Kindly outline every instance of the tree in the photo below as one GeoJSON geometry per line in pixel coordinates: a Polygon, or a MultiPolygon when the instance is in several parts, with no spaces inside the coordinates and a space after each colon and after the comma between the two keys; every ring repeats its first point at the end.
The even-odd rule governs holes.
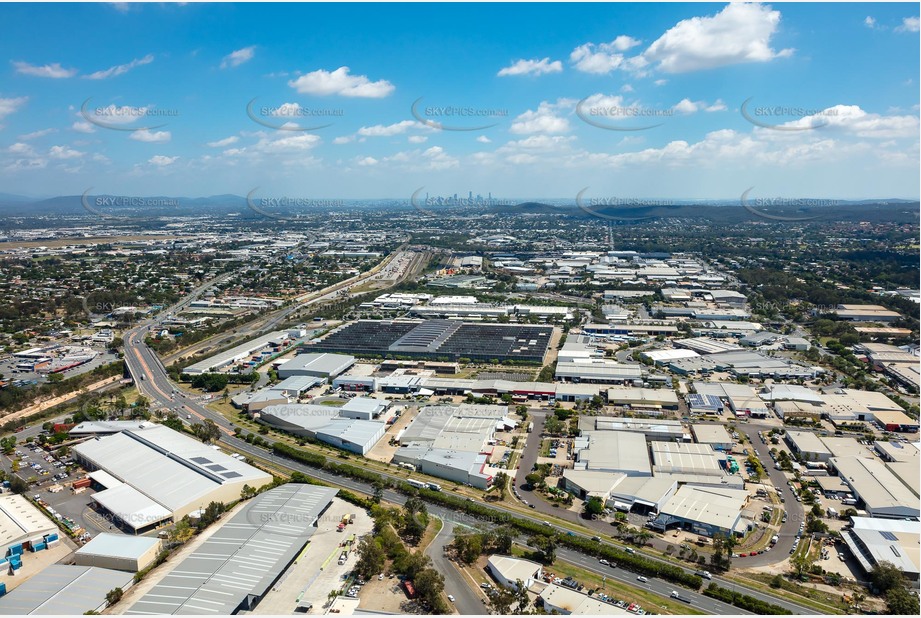
{"type": "Polygon", "coordinates": [[[221,436],[221,432],[218,426],[210,419],[204,419],[201,424],[195,425],[194,431],[196,436],[203,442],[208,443],[215,442],[219,440],[221,436]]]}
{"type": "Polygon", "coordinates": [[[555,559],[556,539],[552,536],[539,534],[529,537],[528,544],[536,549],[540,552],[542,562],[548,564],[552,564],[555,559]]]}
{"type": "Polygon", "coordinates": [[[13,492],[18,494],[22,494],[26,493],[29,489],[29,484],[19,476],[14,474],[10,480],[10,488],[13,492]]]}
{"type": "Polygon", "coordinates": [[[599,496],[592,496],[584,503],[583,512],[585,515],[593,519],[594,517],[604,513],[605,507],[603,502],[599,496]]]}
{"type": "Polygon", "coordinates": [[[544,477],[540,473],[536,472],[532,472],[525,476],[525,480],[529,487],[533,489],[538,487],[544,482],[544,477]]]}
{"type": "Polygon", "coordinates": [[[905,582],[902,572],[893,564],[887,561],[879,561],[873,568],[869,574],[869,578],[875,590],[881,595],[886,593],[890,590],[899,587],[903,587],[905,582]]]}
{"type": "Polygon", "coordinates": [[[122,599],[123,595],[123,591],[121,587],[116,587],[106,593],[105,598],[108,606],[112,607],[111,606],[117,603],[122,599]]]}
{"type": "Polygon", "coordinates": [[[426,567],[417,573],[413,580],[414,586],[420,599],[435,611],[439,613],[444,613],[445,607],[441,596],[444,590],[444,576],[430,567],[426,567]]]}
{"type": "Polygon", "coordinates": [[[247,500],[255,496],[257,492],[254,488],[251,487],[246,483],[241,490],[241,500],[247,500]]]}
{"type": "Polygon", "coordinates": [[[375,480],[372,485],[373,491],[373,501],[378,504],[380,503],[383,497],[385,487],[383,482],[379,480],[375,480]]]}
{"type": "Polygon", "coordinates": [[[917,616],[921,610],[919,607],[919,599],[916,594],[909,591],[904,585],[901,585],[891,588],[886,595],[887,613],[894,615],[913,615],[917,616]]]}
{"type": "Polygon", "coordinates": [[[492,551],[499,554],[506,555],[510,555],[515,533],[507,524],[494,529],[490,535],[490,540],[492,544],[492,551]]]}
{"type": "Polygon", "coordinates": [[[356,569],[361,576],[367,579],[369,579],[376,574],[383,572],[386,556],[382,546],[376,538],[370,535],[365,535],[361,539],[357,548],[358,558],[356,564],[356,569]]]}

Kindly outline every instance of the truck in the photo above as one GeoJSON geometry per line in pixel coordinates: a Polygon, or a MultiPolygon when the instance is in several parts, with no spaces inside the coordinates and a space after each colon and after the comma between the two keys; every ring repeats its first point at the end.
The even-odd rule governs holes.
{"type": "Polygon", "coordinates": [[[527,429],[527,433],[532,433],[534,428],[534,423],[532,422],[531,421],[528,425],[527,429]]]}
{"type": "Polygon", "coordinates": [[[350,524],[350,515],[347,514],[343,516],[341,520],[341,524],[346,525],[350,524]]]}
{"type": "Polygon", "coordinates": [[[428,488],[434,491],[441,491],[441,487],[440,485],[436,483],[431,482],[427,484],[428,488]]]}
{"type": "Polygon", "coordinates": [[[407,469],[411,471],[415,471],[415,466],[412,464],[404,462],[400,462],[402,463],[398,463],[399,467],[407,469]]]}
{"type": "Polygon", "coordinates": [[[426,483],[413,479],[407,479],[406,482],[413,487],[421,489],[426,488],[426,483]]]}

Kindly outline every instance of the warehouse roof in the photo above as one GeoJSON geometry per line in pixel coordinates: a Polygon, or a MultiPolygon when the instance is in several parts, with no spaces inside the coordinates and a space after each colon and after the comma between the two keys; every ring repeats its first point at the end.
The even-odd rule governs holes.
{"type": "Polygon", "coordinates": [[[119,534],[100,533],[88,543],[75,552],[82,556],[93,556],[134,559],[141,557],[154,546],[159,546],[160,542],[158,538],[143,536],[131,536],[119,534]]]}
{"type": "Polygon", "coordinates": [[[332,501],[338,489],[290,483],[265,492],[249,501],[237,514],[222,523],[212,535],[174,567],[172,571],[128,609],[127,614],[194,614],[227,615],[234,614],[249,596],[261,597],[302,549],[315,530],[315,522],[332,501]]]}
{"type": "Polygon", "coordinates": [[[388,401],[367,397],[355,397],[346,402],[341,408],[341,410],[359,412],[371,414],[377,414],[386,409],[389,404],[388,401]]]}
{"type": "Polygon", "coordinates": [[[9,615],[80,615],[91,610],[99,610],[106,605],[106,594],[116,587],[127,588],[132,582],[133,574],[122,571],[93,567],[52,564],[20,585],[8,594],[0,598],[0,614],[9,615]]]}
{"type": "Polygon", "coordinates": [[[904,573],[917,576],[921,570],[921,551],[919,547],[919,531],[917,522],[898,520],[884,520],[866,517],[852,517],[852,529],[844,533],[843,537],[866,571],[871,571],[874,565],[883,562],[891,563],[904,573]]]}
{"type": "Polygon", "coordinates": [[[128,484],[121,484],[97,493],[92,496],[93,500],[115,515],[123,522],[136,530],[143,528],[167,519],[172,516],[172,511],[164,507],[128,484]]]}
{"type": "Polygon", "coordinates": [[[37,508],[24,497],[18,494],[5,494],[0,497],[0,547],[5,549],[8,545],[39,536],[52,531],[57,531],[57,526],[37,508]]]}
{"type": "Polygon", "coordinates": [[[818,404],[822,404],[824,401],[823,397],[817,392],[804,386],[785,384],[774,384],[764,387],[758,396],[767,401],[797,401],[818,404]]]}
{"type": "Polygon", "coordinates": [[[249,482],[256,487],[270,480],[269,475],[249,465],[165,426],[155,424],[144,429],[124,431],[120,433],[87,441],[74,447],[74,452],[97,468],[105,469],[116,478],[130,485],[156,503],[174,511],[207,494],[217,486],[229,482],[249,482]]]}
{"type": "Polygon", "coordinates": [[[639,440],[634,433],[619,431],[590,431],[582,433],[589,438],[589,447],[578,452],[578,462],[585,463],[588,470],[602,470],[618,472],[634,473],[640,475],[651,476],[651,468],[645,439],[639,440]]]}
{"type": "Polygon", "coordinates": [[[607,396],[608,402],[618,403],[623,402],[633,405],[659,407],[663,405],[678,405],[678,396],[672,389],[653,389],[634,387],[612,387],[607,390],[607,396]]]}
{"type": "Polygon", "coordinates": [[[538,571],[542,570],[542,565],[532,561],[501,555],[493,555],[488,557],[488,564],[495,574],[499,575],[508,581],[513,582],[519,580],[526,584],[529,580],[534,579],[538,571]]]}
{"type": "Polygon", "coordinates": [[[675,495],[670,498],[661,509],[661,513],[685,520],[698,522],[703,524],[725,529],[735,529],[742,509],[748,496],[748,492],[744,490],[702,487],[686,485],[679,488],[675,495]]]}
{"type": "Polygon", "coordinates": [[[917,463],[919,460],[919,447],[915,444],[890,441],[876,441],[873,446],[889,460],[900,462],[912,462],[917,463]]]}
{"type": "Polygon", "coordinates": [[[278,343],[288,340],[288,331],[275,331],[241,344],[230,349],[205,359],[187,367],[183,371],[187,373],[205,373],[211,371],[215,367],[221,367],[243,358],[271,343],[278,343]]]}
{"type": "Polygon", "coordinates": [[[656,474],[663,473],[672,473],[717,476],[724,476],[717,455],[710,445],[672,442],[652,441],[651,447],[656,474]]]}
{"type": "Polygon", "coordinates": [[[318,436],[331,437],[346,442],[371,447],[380,437],[381,432],[386,429],[385,423],[377,421],[362,420],[356,419],[341,418],[332,420],[317,431],[318,436]]]}
{"type": "Polygon", "coordinates": [[[868,511],[872,513],[911,517],[919,517],[918,497],[906,486],[879,460],[860,457],[843,457],[830,459],[832,464],[842,478],[865,503],[868,511]]]}
{"type": "Polygon", "coordinates": [[[831,452],[815,433],[806,431],[786,431],[786,438],[797,451],[807,453],[812,453],[827,457],[831,457],[831,452]]]}
{"type": "Polygon", "coordinates": [[[690,427],[698,443],[711,445],[732,444],[734,441],[728,431],[723,425],[711,424],[695,424],[690,427]]]}
{"type": "Polygon", "coordinates": [[[279,370],[287,373],[293,371],[301,371],[335,376],[344,371],[355,362],[355,356],[329,353],[306,353],[299,354],[292,359],[280,365],[279,370]]]}
{"type": "Polygon", "coordinates": [[[539,596],[545,603],[566,613],[577,615],[598,615],[602,616],[627,614],[626,610],[605,602],[594,596],[590,596],[569,588],[549,583],[542,591],[539,596]]]}

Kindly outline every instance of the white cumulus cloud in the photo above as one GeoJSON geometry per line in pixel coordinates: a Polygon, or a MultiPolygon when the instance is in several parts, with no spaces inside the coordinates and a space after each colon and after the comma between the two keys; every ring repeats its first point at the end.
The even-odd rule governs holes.
{"type": "Polygon", "coordinates": [[[290,86],[300,93],[319,96],[336,95],[361,98],[382,98],[391,94],[396,89],[390,82],[385,80],[372,81],[365,75],[351,75],[349,67],[343,66],[331,72],[322,69],[308,73],[288,82],[290,86]]]}
{"type": "Polygon", "coordinates": [[[509,66],[501,69],[496,75],[500,76],[535,75],[539,75],[562,72],[562,63],[559,61],[550,61],[549,56],[539,60],[532,60],[520,59],[513,63],[509,66]]]}
{"type": "Polygon", "coordinates": [[[667,31],[644,52],[644,58],[664,72],[671,73],[683,73],[744,63],[765,62],[792,55],[795,50],[788,48],[776,52],[771,46],[771,39],[777,32],[781,19],[780,12],[761,4],[750,4],[734,3],[728,5],[716,15],[683,20],[667,31]]]}

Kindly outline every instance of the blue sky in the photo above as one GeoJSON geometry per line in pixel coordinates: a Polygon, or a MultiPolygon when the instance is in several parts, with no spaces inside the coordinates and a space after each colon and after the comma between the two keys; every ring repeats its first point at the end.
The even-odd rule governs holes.
{"type": "Polygon", "coordinates": [[[33,195],[78,194],[90,187],[100,194],[199,196],[260,190],[263,195],[338,198],[408,198],[419,186],[434,195],[475,192],[515,198],[567,198],[588,187],[588,195],[648,198],[733,198],[752,186],[763,197],[917,198],[919,193],[919,25],[917,4],[497,4],[458,5],[118,4],[0,5],[0,191],[33,195]]]}

